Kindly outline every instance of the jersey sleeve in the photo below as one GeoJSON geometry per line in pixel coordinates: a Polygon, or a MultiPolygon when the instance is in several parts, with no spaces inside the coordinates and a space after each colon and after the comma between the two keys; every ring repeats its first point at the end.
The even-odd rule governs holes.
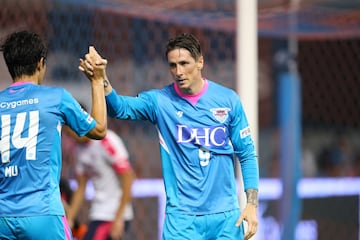
{"type": "Polygon", "coordinates": [[[254,143],[252,138],[249,124],[245,113],[241,103],[240,99],[235,99],[235,103],[234,110],[232,114],[232,120],[230,128],[231,129],[230,138],[236,154],[239,160],[243,175],[245,190],[250,188],[254,189],[258,189],[259,181],[259,177],[258,162],[254,143]]]}
{"type": "Polygon", "coordinates": [[[64,90],[60,107],[60,110],[65,117],[65,124],[67,125],[75,132],[80,136],[84,136],[96,126],[96,121],[92,118],[90,114],[83,109],[82,109],[80,105],[68,91],[64,90]]]}
{"type": "Polygon", "coordinates": [[[120,174],[128,171],[131,170],[131,166],[129,160],[129,155],[123,142],[121,138],[113,132],[112,131],[108,131],[108,133],[105,138],[101,140],[101,145],[103,149],[104,149],[108,159],[116,172],[120,174]]]}
{"type": "Polygon", "coordinates": [[[115,118],[126,120],[147,120],[155,124],[156,118],[156,114],[155,114],[157,106],[156,101],[156,90],[149,91],[141,93],[137,97],[124,96],[118,95],[114,89],[110,94],[106,96],[107,110],[109,116],[115,118]]]}

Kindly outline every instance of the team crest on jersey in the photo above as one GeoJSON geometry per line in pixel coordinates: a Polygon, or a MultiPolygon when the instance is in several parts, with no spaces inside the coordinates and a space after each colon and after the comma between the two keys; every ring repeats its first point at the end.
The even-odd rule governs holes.
{"type": "Polygon", "coordinates": [[[215,118],[220,122],[223,123],[227,120],[228,116],[228,112],[231,110],[228,108],[214,108],[210,109],[210,110],[215,118]]]}

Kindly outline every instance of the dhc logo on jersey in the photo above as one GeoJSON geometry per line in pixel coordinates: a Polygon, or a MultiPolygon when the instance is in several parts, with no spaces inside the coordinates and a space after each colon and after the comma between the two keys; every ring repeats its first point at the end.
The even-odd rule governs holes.
{"type": "Polygon", "coordinates": [[[226,141],[226,130],[225,126],[208,127],[198,128],[190,128],[184,125],[177,125],[177,142],[180,143],[192,143],[206,147],[210,147],[214,146],[216,147],[225,145],[226,141]]]}

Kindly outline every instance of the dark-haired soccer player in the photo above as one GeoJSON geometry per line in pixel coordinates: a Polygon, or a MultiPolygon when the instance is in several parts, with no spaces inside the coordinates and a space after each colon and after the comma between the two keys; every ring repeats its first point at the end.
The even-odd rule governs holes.
{"type": "MultiPolygon", "coordinates": [[[[166,204],[166,214],[163,233],[163,239],[179,240],[236,239],[248,239],[256,233],[258,221],[256,208],[258,203],[258,185],[259,179],[257,158],[247,119],[241,102],[237,94],[232,90],[203,77],[202,72],[204,61],[199,41],[191,34],[181,34],[168,41],[165,53],[174,82],[161,89],[155,89],[143,92],[136,97],[118,95],[109,82],[104,85],[105,89],[108,112],[110,116],[118,119],[147,120],[156,125],[159,133],[163,173],[165,187],[167,199],[166,204]],[[247,198],[247,205],[241,214],[238,202],[234,172],[234,158],[235,154],[240,161],[247,198]],[[248,231],[244,234],[242,220],[248,221],[248,231]]],[[[106,65],[107,60],[91,55],[98,60],[87,59],[80,67],[87,76],[91,78],[91,71],[98,68],[94,63],[106,65]]]]}
{"type": "MultiPolygon", "coordinates": [[[[38,34],[27,31],[20,31],[9,34],[1,45],[1,50],[13,81],[11,85],[0,92],[0,239],[43,239],[60,240],[73,238],[66,220],[59,188],[59,184],[62,165],[61,148],[61,131],[62,125],[66,124],[80,136],[86,135],[91,138],[102,139],[106,134],[107,124],[103,82],[103,71],[95,71],[91,82],[92,94],[92,112],[90,116],[64,88],[41,86],[46,70],[46,46],[38,34]]],[[[90,53],[96,50],[91,48],[90,53]]]]}

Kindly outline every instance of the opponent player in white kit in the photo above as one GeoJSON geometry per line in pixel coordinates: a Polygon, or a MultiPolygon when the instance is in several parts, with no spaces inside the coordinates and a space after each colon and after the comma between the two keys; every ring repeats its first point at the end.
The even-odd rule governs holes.
{"type": "MultiPolygon", "coordinates": [[[[80,136],[86,135],[91,138],[101,139],[106,135],[107,121],[103,83],[104,76],[99,74],[95,71],[91,82],[92,94],[92,109],[91,116],[81,108],[79,103],[65,89],[57,87],[41,86],[46,70],[46,48],[39,35],[26,31],[21,31],[10,34],[1,45],[5,61],[13,81],[11,85],[0,92],[0,240],[26,239],[67,240],[73,238],[66,220],[59,188],[60,177],[62,165],[61,144],[61,128],[65,124],[80,136]]],[[[95,50],[91,48],[90,53],[95,50]]]]}
{"type": "MultiPolygon", "coordinates": [[[[201,73],[204,65],[204,61],[199,41],[191,34],[181,34],[170,40],[167,44],[165,53],[174,82],[162,89],[156,89],[140,93],[137,97],[122,96],[117,94],[110,84],[105,84],[106,99],[109,116],[120,119],[139,120],[147,120],[153,123],[158,129],[160,141],[160,152],[162,160],[163,175],[167,199],[166,204],[166,214],[163,232],[163,239],[175,240],[242,239],[249,239],[256,233],[258,221],[257,214],[259,173],[257,158],[247,119],[240,100],[236,92],[203,77],[201,73]],[[234,164],[235,154],[240,162],[247,199],[247,204],[244,210],[240,212],[238,200],[234,170],[234,164]],[[243,232],[242,220],[248,221],[248,229],[246,233],[243,232]]],[[[99,55],[96,62],[89,58],[82,66],[83,72],[91,78],[92,70],[98,68],[94,63],[106,65],[106,60],[99,55]]]]}
{"type": "Polygon", "coordinates": [[[99,141],[89,139],[85,137],[81,138],[75,138],[78,143],[76,170],[78,187],[73,196],[70,205],[67,210],[67,217],[71,226],[84,201],[86,187],[88,180],[92,181],[95,191],[94,197],[91,201],[91,206],[89,212],[89,221],[88,230],[83,240],[92,240],[121,239],[129,228],[130,222],[133,218],[133,209],[131,203],[131,188],[135,176],[129,161],[129,156],[125,146],[121,138],[114,132],[108,129],[106,137],[99,141]]]}

